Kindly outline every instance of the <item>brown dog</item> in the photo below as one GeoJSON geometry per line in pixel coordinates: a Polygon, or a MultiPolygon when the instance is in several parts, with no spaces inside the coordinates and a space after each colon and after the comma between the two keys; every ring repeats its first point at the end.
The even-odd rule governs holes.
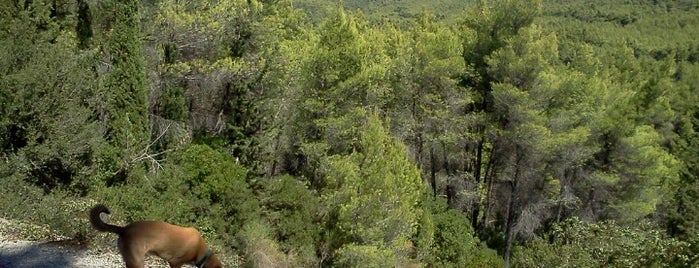
{"type": "Polygon", "coordinates": [[[179,267],[188,263],[200,268],[219,268],[223,265],[207,246],[198,231],[193,228],[182,227],[159,221],[142,221],[134,222],[124,227],[108,224],[99,217],[101,213],[111,214],[109,210],[105,205],[99,204],[92,208],[90,212],[90,222],[95,229],[102,232],[110,232],[118,234],[118,248],[125,262],[127,268],[139,268],[144,267],[144,261],[146,254],[153,254],[167,261],[171,267],[179,267]]]}

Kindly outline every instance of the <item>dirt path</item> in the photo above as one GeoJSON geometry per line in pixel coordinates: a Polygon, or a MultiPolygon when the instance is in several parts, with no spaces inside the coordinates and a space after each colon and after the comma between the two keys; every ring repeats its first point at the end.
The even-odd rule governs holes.
{"type": "MultiPolygon", "coordinates": [[[[49,242],[40,242],[17,239],[8,234],[0,232],[0,268],[75,268],[91,268],[98,267],[111,268],[124,267],[121,257],[115,252],[98,252],[89,249],[77,247],[68,243],[59,241],[49,242]]],[[[145,267],[167,267],[163,261],[150,257],[145,267]]],[[[9,221],[0,218],[0,226],[4,224],[9,224],[9,221]]]]}
{"type": "MultiPolygon", "coordinates": [[[[120,256],[116,253],[110,252],[96,252],[86,249],[79,249],[70,245],[64,245],[59,242],[45,242],[19,241],[9,241],[0,239],[0,268],[88,268],[100,267],[109,268],[120,268],[124,266],[120,256]]],[[[147,262],[146,267],[168,267],[165,263],[153,257],[149,257],[147,262]]]]}
{"type": "Polygon", "coordinates": [[[2,240],[0,243],[0,267],[7,268],[27,268],[72,267],[82,268],[93,267],[122,267],[120,256],[109,253],[91,253],[87,250],[83,250],[53,242],[44,243],[27,241],[12,241],[2,240]]]}

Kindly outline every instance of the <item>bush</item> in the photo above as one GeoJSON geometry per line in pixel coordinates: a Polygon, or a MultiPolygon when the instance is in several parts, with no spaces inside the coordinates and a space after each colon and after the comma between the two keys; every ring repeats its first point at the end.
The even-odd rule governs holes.
{"type": "Polygon", "coordinates": [[[231,156],[217,151],[205,145],[191,145],[171,156],[173,160],[172,164],[181,169],[181,175],[187,190],[201,201],[195,207],[196,217],[209,217],[214,220],[214,227],[229,234],[236,234],[245,223],[251,220],[257,220],[260,216],[260,209],[258,200],[246,182],[247,176],[247,170],[236,162],[231,156]]]}
{"type": "Polygon", "coordinates": [[[395,267],[397,260],[392,250],[371,245],[359,245],[352,243],[343,246],[335,252],[335,267],[363,267],[370,268],[374,267],[378,268],[387,267],[395,267]]]}
{"type": "Polygon", "coordinates": [[[258,201],[246,182],[247,171],[229,156],[204,145],[190,145],[181,150],[176,151],[167,156],[163,169],[157,175],[135,178],[122,185],[97,188],[92,195],[101,203],[107,204],[115,214],[114,222],[129,222],[146,219],[161,220],[184,226],[195,226],[207,240],[222,241],[228,247],[238,247],[235,236],[246,222],[260,219],[260,210],[258,201]]]}
{"type": "Polygon", "coordinates": [[[436,265],[442,267],[449,266],[449,264],[459,267],[463,267],[467,262],[469,254],[477,245],[478,239],[473,237],[473,231],[470,227],[469,221],[464,214],[454,210],[448,210],[434,215],[435,235],[435,239],[433,248],[433,252],[436,265]]]}
{"type": "Polygon", "coordinates": [[[433,214],[432,219],[434,227],[434,237],[432,246],[430,247],[431,257],[429,260],[431,266],[442,267],[501,267],[503,263],[502,259],[498,256],[496,251],[488,248],[476,238],[470,224],[470,220],[461,212],[451,209],[447,209],[444,200],[436,200],[433,205],[433,214]]]}
{"type": "Polygon", "coordinates": [[[595,260],[580,245],[574,244],[552,244],[541,238],[535,238],[526,246],[521,246],[515,247],[512,257],[513,262],[511,267],[520,267],[524,268],[535,267],[594,267],[598,266],[595,260]]]}
{"type": "Polygon", "coordinates": [[[273,228],[274,237],[280,244],[282,250],[288,254],[298,254],[299,260],[304,267],[314,266],[318,266],[318,261],[316,257],[316,242],[319,237],[318,212],[320,203],[319,199],[313,192],[308,189],[307,185],[290,176],[279,176],[281,177],[271,178],[262,181],[262,185],[261,202],[264,209],[263,213],[273,228]]]}
{"type": "Polygon", "coordinates": [[[552,233],[556,238],[552,244],[537,238],[525,247],[518,247],[513,254],[513,263],[515,267],[527,267],[540,266],[547,267],[551,265],[559,267],[693,267],[692,257],[687,249],[689,245],[688,243],[665,237],[647,222],[641,222],[634,226],[620,226],[611,221],[596,223],[585,223],[576,218],[572,218],[554,226],[552,233]]]}
{"type": "Polygon", "coordinates": [[[282,252],[281,251],[276,241],[271,238],[271,231],[268,225],[258,221],[254,221],[246,223],[239,233],[238,238],[241,242],[245,260],[245,267],[271,268],[296,267],[299,265],[294,265],[294,260],[282,252]]]}
{"type": "Polygon", "coordinates": [[[14,176],[0,179],[0,217],[14,219],[14,226],[4,226],[6,231],[25,239],[43,241],[64,240],[69,239],[77,243],[83,243],[87,241],[90,229],[85,212],[90,205],[86,200],[76,198],[63,191],[57,190],[45,195],[43,189],[14,176]]]}

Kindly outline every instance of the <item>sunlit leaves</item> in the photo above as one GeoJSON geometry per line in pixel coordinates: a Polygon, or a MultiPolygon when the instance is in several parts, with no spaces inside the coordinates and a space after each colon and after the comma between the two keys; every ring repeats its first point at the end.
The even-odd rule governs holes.
{"type": "Polygon", "coordinates": [[[324,195],[324,200],[337,214],[339,231],[347,234],[349,240],[343,242],[389,249],[395,254],[404,250],[405,243],[416,233],[418,220],[421,215],[418,201],[423,188],[418,169],[408,161],[405,147],[389,136],[378,118],[374,115],[369,117],[361,136],[361,141],[358,150],[347,156],[337,156],[329,158],[327,177],[332,187],[324,195]]]}

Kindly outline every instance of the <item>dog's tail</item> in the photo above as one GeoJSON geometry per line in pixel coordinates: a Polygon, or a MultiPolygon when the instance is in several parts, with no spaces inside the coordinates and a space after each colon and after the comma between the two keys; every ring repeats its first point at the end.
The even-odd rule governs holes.
{"type": "Polygon", "coordinates": [[[106,223],[101,219],[100,214],[103,213],[110,214],[109,210],[104,204],[99,204],[95,206],[90,210],[90,221],[93,227],[97,230],[101,232],[110,232],[115,233],[119,235],[122,235],[124,231],[124,227],[113,225],[106,223]]]}

